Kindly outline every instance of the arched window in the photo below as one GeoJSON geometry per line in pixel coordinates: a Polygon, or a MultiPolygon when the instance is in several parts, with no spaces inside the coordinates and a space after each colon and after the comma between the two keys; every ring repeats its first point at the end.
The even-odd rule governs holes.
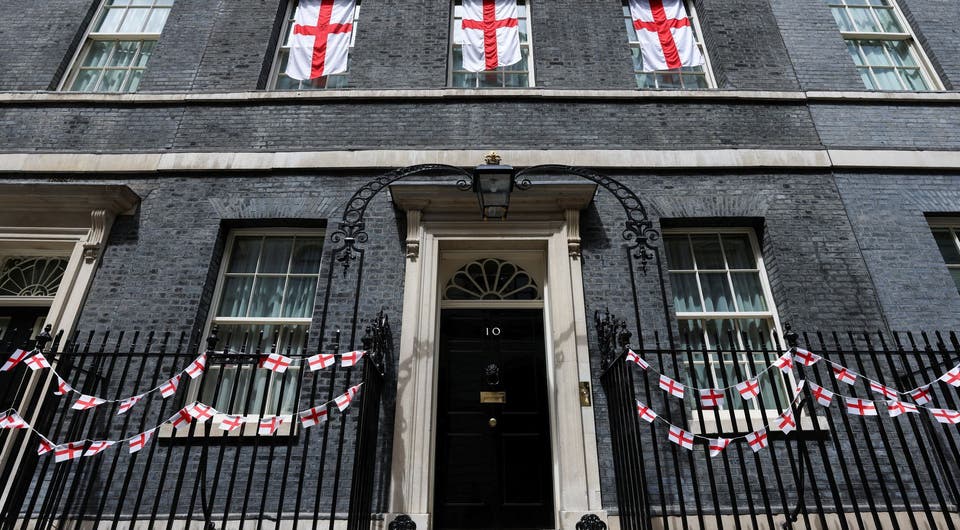
{"type": "Polygon", "coordinates": [[[522,268],[505,260],[494,258],[487,258],[468,263],[458,270],[451,278],[443,290],[443,300],[467,300],[516,300],[525,301],[543,299],[540,288],[529,273],[522,268]]]}

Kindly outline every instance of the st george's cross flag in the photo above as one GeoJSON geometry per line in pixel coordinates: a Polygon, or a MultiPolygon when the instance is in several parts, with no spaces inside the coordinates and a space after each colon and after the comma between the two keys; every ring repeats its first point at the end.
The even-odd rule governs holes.
{"type": "Polygon", "coordinates": [[[69,393],[73,392],[74,389],[64,380],[61,377],[57,376],[57,385],[53,393],[57,396],[64,396],[69,393]]]}
{"type": "Polygon", "coordinates": [[[0,372],[4,372],[8,371],[12,369],[21,362],[28,357],[29,357],[32,352],[20,349],[17,349],[0,368],[0,372]]]}
{"type": "Polygon", "coordinates": [[[767,432],[765,428],[762,428],[745,436],[749,446],[755,453],[765,448],[769,445],[768,436],[767,432]]]}
{"type": "Polygon", "coordinates": [[[170,379],[162,385],[159,389],[162,397],[166,399],[176,394],[181,379],[181,375],[178,374],[170,379]]]}
{"type": "Polygon", "coordinates": [[[634,27],[640,44],[643,62],[643,69],[647,71],[675,69],[686,67],[703,65],[705,61],[697,46],[691,24],[682,0],[630,0],[629,5],[634,27]]]}
{"type": "Polygon", "coordinates": [[[33,371],[46,368],[50,368],[50,363],[42,354],[38,352],[33,356],[23,362],[33,371]]]}
{"type": "Polygon", "coordinates": [[[77,441],[59,445],[54,448],[54,460],[58,463],[78,458],[83,455],[83,453],[85,446],[85,442],[81,441],[77,441]]]}
{"type": "Polygon", "coordinates": [[[336,355],[332,354],[326,354],[320,353],[307,358],[308,365],[311,371],[315,371],[327,368],[335,364],[336,355]]]}
{"type": "Polygon", "coordinates": [[[121,415],[127,412],[139,402],[143,399],[143,395],[136,395],[138,396],[133,396],[122,401],[119,406],[117,415],[121,415]]]}
{"type": "Polygon", "coordinates": [[[899,399],[899,393],[896,391],[878,382],[870,380],[869,382],[869,386],[872,391],[881,395],[886,398],[891,399],[899,399]]]}
{"type": "Polygon", "coordinates": [[[960,364],[939,378],[939,380],[955,387],[960,388],[960,364]]]}
{"type": "Polygon", "coordinates": [[[635,364],[645,371],[649,369],[650,367],[649,363],[646,361],[638,354],[631,349],[627,352],[626,360],[635,364]]]}
{"type": "Polygon", "coordinates": [[[685,449],[691,450],[693,449],[694,435],[691,433],[683,430],[676,426],[671,426],[668,435],[668,440],[671,442],[676,444],[685,449]]]}
{"type": "Polygon", "coordinates": [[[299,412],[298,416],[304,428],[307,428],[315,426],[323,422],[327,421],[328,415],[328,410],[325,404],[299,412]]]}
{"type": "Polygon", "coordinates": [[[731,439],[723,438],[722,437],[717,439],[708,439],[708,445],[711,457],[715,457],[721,454],[724,449],[731,443],[731,439]]]}
{"type": "Polygon", "coordinates": [[[346,72],[348,64],[348,53],[354,29],[353,24],[356,7],[356,0],[300,0],[294,16],[294,24],[288,41],[290,49],[286,73],[288,77],[298,80],[306,80],[346,72]]]}
{"type": "Polygon", "coordinates": [[[195,379],[204,373],[206,366],[206,362],[207,358],[206,353],[201,353],[185,370],[191,379],[195,379]]]}
{"type": "Polygon", "coordinates": [[[245,417],[241,415],[226,415],[222,417],[222,418],[218,427],[220,429],[229,432],[231,432],[243,426],[245,422],[245,417]]]}
{"type": "Polygon", "coordinates": [[[890,417],[896,417],[906,413],[910,413],[919,414],[919,409],[916,405],[896,400],[887,400],[888,412],[890,417]]]}
{"type": "Polygon", "coordinates": [[[909,393],[917,405],[924,405],[928,404],[932,402],[932,397],[930,391],[930,385],[926,385],[918,388],[914,390],[909,393]]]}
{"type": "Polygon", "coordinates": [[[834,393],[820,386],[813,383],[808,383],[812,394],[817,403],[827,408],[832,402],[834,393]]]}
{"type": "Polygon", "coordinates": [[[82,456],[87,457],[94,456],[98,454],[115,445],[116,441],[92,441],[82,456]]]}
{"type": "Polygon", "coordinates": [[[786,353],[777,359],[772,365],[778,368],[784,373],[790,373],[794,365],[792,356],[790,353],[786,353]]]}
{"type": "Polygon", "coordinates": [[[283,423],[283,418],[278,416],[272,416],[270,417],[261,419],[258,426],[258,435],[274,435],[283,423]]]}
{"type": "Polygon", "coordinates": [[[14,410],[0,414],[0,429],[24,429],[29,426],[14,410]]]}
{"type": "Polygon", "coordinates": [[[636,401],[637,409],[638,416],[646,422],[651,423],[657,418],[657,414],[654,412],[647,406],[638,400],[636,401]]]}
{"type": "Polygon", "coordinates": [[[758,380],[754,378],[737,384],[736,389],[745,400],[754,400],[760,393],[760,389],[758,380]]]}
{"type": "Polygon", "coordinates": [[[353,367],[363,358],[367,351],[353,351],[342,354],[341,359],[341,367],[353,367]]]}
{"type": "Polygon", "coordinates": [[[671,395],[678,398],[683,399],[684,395],[684,385],[662,374],[659,379],[659,387],[671,395]]]}
{"type": "Polygon", "coordinates": [[[100,405],[106,402],[106,400],[98,397],[85,395],[81,395],[81,397],[70,407],[74,410],[86,410],[91,409],[100,405]]]}
{"type": "Polygon", "coordinates": [[[463,13],[461,29],[462,38],[463,68],[471,72],[483,72],[518,63],[522,60],[520,43],[518,9],[516,0],[463,0],[462,5],[463,13]]]}
{"type": "Polygon", "coordinates": [[[285,373],[293,361],[290,357],[275,353],[274,353],[261,357],[259,364],[260,367],[279,373],[285,373]]]}
{"type": "Polygon", "coordinates": [[[792,408],[789,408],[777,418],[777,428],[784,434],[788,434],[797,428],[797,425],[792,408]]]}
{"type": "Polygon", "coordinates": [[[41,456],[49,453],[55,449],[55,445],[49,440],[40,434],[39,437],[40,438],[39,445],[37,451],[37,455],[41,456]]]}
{"type": "Polygon", "coordinates": [[[805,349],[797,348],[794,354],[794,359],[798,361],[805,366],[812,366],[821,360],[822,357],[811,352],[805,349]]]}
{"type": "Polygon", "coordinates": [[[861,416],[876,416],[878,413],[875,403],[873,401],[856,398],[845,398],[847,414],[861,416]]]}
{"type": "Polygon", "coordinates": [[[138,452],[144,448],[146,444],[151,438],[155,431],[155,429],[151,429],[137,435],[128,441],[129,449],[129,453],[132,454],[138,452]]]}

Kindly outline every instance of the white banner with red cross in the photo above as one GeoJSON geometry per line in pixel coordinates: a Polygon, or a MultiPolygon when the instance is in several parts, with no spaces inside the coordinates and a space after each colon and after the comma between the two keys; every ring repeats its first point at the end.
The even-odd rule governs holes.
{"type": "Polygon", "coordinates": [[[705,61],[697,45],[691,23],[682,0],[630,0],[629,5],[634,27],[640,44],[644,71],[671,70],[702,65],[705,61]]]}
{"type": "Polygon", "coordinates": [[[292,79],[305,80],[346,72],[348,67],[348,54],[354,30],[353,22],[356,9],[356,0],[300,0],[294,16],[294,23],[289,36],[289,56],[285,74],[292,79]]]}
{"type": "Polygon", "coordinates": [[[518,63],[522,60],[519,32],[519,22],[518,9],[516,0],[463,0],[462,5],[463,13],[461,26],[463,35],[462,50],[464,70],[471,72],[483,72],[518,63]]]}

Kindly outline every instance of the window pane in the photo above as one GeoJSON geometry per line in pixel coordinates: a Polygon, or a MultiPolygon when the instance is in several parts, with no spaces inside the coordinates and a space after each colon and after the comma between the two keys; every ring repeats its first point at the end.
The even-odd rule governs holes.
{"type": "Polygon", "coordinates": [[[853,31],[854,27],[847,14],[846,9],[842,8],[838,8],[834,7],[836,8],[832,8],[833,15],[841,31],[853,31]]]}
{"type": "Polygon", "coordinates": [[[132,92],[136,91],[139,86],[142,77],[143,71],[141,70],[135,70],[137,71],[132,71],[127,81],[127,86],[123,88],[125,92],[132,92]]]}
{"type": "Polygon", "coordinates": [[[253,298],[250,304],[249,316],[253,318],[272,318],[281,317],[280,313],[285,277],[258,277],[255,285],[253,298]]]}
{"type": "Polygon", "coordinates": [[[156,41],[143,41],[141,48],[140,55],[137,60],[136,66],[141,67],[145,67],[149,58],[151,55],[156,44],[156,41]]]}
{"type": "Polygon", "coordinates": [[[730,235],[722,235],[723,243],[728,265],[731,269],[755,269],[757,266],[757,262],[754,256],[752,247],[749,237],[745,234],[734,234],[730,235]]]}
{"type": "Polygon", "coordinates": [[[668,263],[669,268],[673,270],[681,269],[686,270],[692,270],[694,267],[693,260],[688,239],[686,235],[681,236],[665,236],[664,240],[668,263]]]}
{"type": "Polygon", "coordinates": [[[113,54],[110,59],[109,66],[127,66],[132,63],[137,53],[138,42],[132,41],[123,41],[118,42],[113,54]]]}
{"type": "Polygon", "coordinates": [[[160,33],[164,26],[169,13],[169,9],[154,9],[145,27],[144,32],[151,33],[160,33]]]}
{"type": "Polygon", "coordinates": [[[94,41],[91,46],[88,53],[83,61],[82,65],[86,67],[98,67],[103,66],[107,63],[113,43],[106,41],[94,41]]]}
{"type": "Polygon", "coordinates": [[[81,70],[77,75],[71,88],[72,91],[88,92],[93,90],[100,74],[101,70],[81,70]]]}
{"type": "Polygon", "coordinates": [[[253,277],[242,276],[240,277],[227,277],[224,283],[218,315],[224,317],[245,317],[251,289],[253,282],[253,277]]]}
{"type": "Polygon", "coordinates": [[[670,276],[674,294],[674,301],[675,311],[680,312],[695,312],[702,311],[701,302],[695,273],[671,273],[670,276]]]}
{"type": "Polygon", "coordinates": [[[905,66],[912,67],[917,65],[909,49],[909,45],[905,42],[901,41],[895,42],[886,42],[887,50],[892,58],[893,59],[893,63],[899,66],[905,66]]]}
{"type": "Polygon", "coordinates": [[[737,304],[740,311],[765,311],[768,309],[760,282],[759,273],[749,272],[733,272],[731,275],[737,298],[737,304]]]}
{"type": "Polygon", "coordinates": [[[104,73],[99,86],[96,90],[102,92],[119,92],[122,86],[123,81],[127,72],[126,70],[109,70],[104,73]]]}
{"type": "Polygon", "coordinates": [[[696,320],[679,320],[678,326],[680,341],[680,347],[684,349],[688,348],[695,351],[704,349],[702,321],[696,320]]]}
{"type": "Polygon", "coordinates": [[[872,9],[868,8],[859,8],[851,7],[847,9],[851,19],[852,19],[857,31],[864,32],[879,32],[881,29],[871,14],[872,9]]]}
{"type": "Polygon", "coordinates": [[[905,32],[896,19],[891,9],[875,9],[874,12],[879,20],[884,32],[903,33],[905,32]]]}
{"type": "Polygon", "coordinates": [[[142,32],[150,12],[150,8],[129,8],[127,14],[122,23],[119,31],[122,33],[138,33],[142,32]]]}
{"type": "Polygon", "coordinates": [[[872,70],[877,81],[878,87],[882,90],[900,90],[903,88],[895,71],[891,68],[875,68],[872,70]]]}
{"type": "Polygon", "coordinates": [[[725,265],[718,235],[710,234],[712,235],[697,235],[691,236],[692,246],[698,269],[724,269],[725,265]]]}
{"type": "Polygon", "coordinates": [[[264,240],[263,250],[258,273],[287,273],[293,242],[293,238],[285,238],[271,237],[264,240]]]}
{"type": "MultiPolygon", "coordinates": [[[[744,347],[752,351],[763,350],[765,347],[768,351],[772,350],[773,345],[770,338],[771,325],[769,321],[764,319],[744,319],[738,321],[741,338],[745,335],[746,339],[744,347]]],[[[770,362],[766,362],[758,367],[761,369],[770,362]]]]}
{"type": "Polygon", "coordinates": [[[323,240],[319,238],[297,238],[294,249],[290,272],[295,274],[299,273],[310,274],[316,274],[319,272],[323,240]]]}
{"type": "Polygon", "coordinates": [[[905,70],[901,70],[901,74],[909,89],[914,90],[928,90],[929,87],[918,69],[909,69],[905,70]]]}
{"type": "MultiPolygon", "coordinates": [[[[719,345],[719,349],[730,350],[735,342],[731,344],[731,339],[736,341],[736,337],[733,335],[735,328],[732,320],[707,320],[705,323],[705,329],[707,334],[707,338],[711,346],[711,349],[716,349],[719,345]]],[[[728,376],[730,381],[736,381],[740,379],[732,373],[728,376]]]]}
{"type": "Polygon", "coordinates": [[[230,265],[227,270],[231,273],[251,273],[255,272],[262,242],[262,237],[237,237],[234,242],[234,246],[231,255],[230,265]]]}
{"type": "Polygon", "coordinates": [[[283,313],[283,317],[300,318],[310,318],[314,306],[317,281],[317,277],[297,278],[291,277],[288,281],[283,313]]]}
{"type": "Polygon", "coordinates": [[[95,27],[94,32],[107,33],[116,33],[125,11],[123,8],[117,9],[109,9],[108,7],[105,11],[100,23],[95,27]]]}
{"type": "Polygon", "coordinates": [[[730,312],[734,311],[730,290],[726,273],[701,273],[700,275],[705,307],[705,311],[710,312],[730,312]]]}
{"type": "Polygon", "coordinates": [[[881,41],[861,41],[860,44],[867,64],[875,66],[882,66],[890,64],[883,50],[883,45],[881,41]]]}
{"type": "Polygon", "coordinates": [[[944,260],[948,264],[960,264],[960,253],[957,248],[954,238],[950,230],[934,230],[933,233],[939,249],[944,260]]]}

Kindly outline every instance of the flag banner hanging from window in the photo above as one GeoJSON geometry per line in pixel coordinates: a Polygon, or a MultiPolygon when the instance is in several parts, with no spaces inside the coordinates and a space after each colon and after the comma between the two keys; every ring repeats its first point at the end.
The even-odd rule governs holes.
{"type": "Polygon", "coordinates": [[[630,0],[629,4],[634,26],[640,45],[645,70],[669,70],[703,65],[705,61],[697,46],[690,20],[682,0],[630,0]]]}
{"type": "Polygon", "coordinates": [[[353,22],[356,5],[356,0],[300,0],[295,13],[293,26],[289,41],[290,50],[286,73],[288,77],[301,81],[346,72],[348,64],[348,54],[353,31],[353,22]]]}
{"type": "Polygon", "coordinates": [[[470,72],[483,72],[518,63],[522,60],[520,43],[518,10],[516,0],[462,0],[463,14],[462,26],[465,42],[462,43],[464,69],[470,72]]]}

